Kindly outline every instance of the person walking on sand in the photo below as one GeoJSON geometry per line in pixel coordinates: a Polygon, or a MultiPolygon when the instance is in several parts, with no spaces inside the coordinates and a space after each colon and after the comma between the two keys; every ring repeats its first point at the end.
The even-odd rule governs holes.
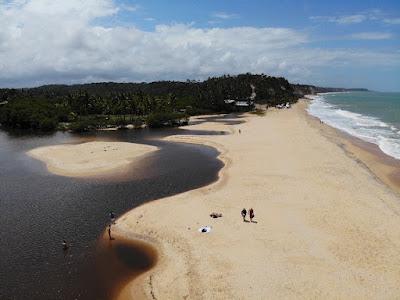
{"type": "Polygon", "coordinates": [[[109,224],[108,229],[109,240],[112,240],[111,231],[111,224],[109,224]]]}
{"type": "Polygon", "coordinates": [[[243,208],[243,211],[242,209],[241,213],[243,220],[244,223],[246,221],[245,217],[246,219],[247,212],[245,208],[243,208]]]}
{"type": "Polygon", "coordinates": [[[254,216],[254,212],[253,208],[250,208],[249,212],[250,222],[253,222],[253,219],[255,215],[254,216]]]}

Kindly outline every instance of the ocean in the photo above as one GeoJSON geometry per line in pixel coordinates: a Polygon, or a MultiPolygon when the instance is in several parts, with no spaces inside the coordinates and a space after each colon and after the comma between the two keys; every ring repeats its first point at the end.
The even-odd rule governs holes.
{"type": "Polygon", "coordinates": [[[317,117],[327,124],[338,129],[363,140],[375,144],[386,154],[400,160],[400,93],[366,92],[342,92],[340,93],[326,93],[310,96],[309,97],[313,99],[307,111],[313,116],[317,117]]]}

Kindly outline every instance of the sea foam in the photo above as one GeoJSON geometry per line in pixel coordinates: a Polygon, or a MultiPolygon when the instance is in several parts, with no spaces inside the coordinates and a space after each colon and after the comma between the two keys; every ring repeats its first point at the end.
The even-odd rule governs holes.
{"type": "Polygon", "coordinates": [[[384,153],[397,159],[400,159],[400,129],[391,124],[388,124],[375,117],[365,115],[348,111],[327,102],[322,93],[321,94],[308,96],[312,101],[308,109],[309,113],[329,125],[368,142],[376,144],[384,153]]]}

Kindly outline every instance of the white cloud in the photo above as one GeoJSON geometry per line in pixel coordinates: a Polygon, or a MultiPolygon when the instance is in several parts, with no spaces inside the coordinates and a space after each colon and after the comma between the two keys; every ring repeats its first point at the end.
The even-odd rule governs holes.
{"type": "Polygon", "coordinates": [[[360,33],[356,33],[349,36],[349,37],[353,39],[368,40],[384,40],[393,38],[393,34],[389,33],[381,32],[362,32],[360,33]]]}
{"type": "Polygon", "coordinates": [[[147,17],[143,19],[146,21],[152,22],[157,20],[156,19],[152,17],[147,17]]]}
{"type": "Polygon", "coordinates": [[[388,24],[390,24],[395,25],[400,24],[400,18],[384,18],[383,21],[384,22],[388,24]]]}
{"type": "Polygon", "coordinates": [[[376,9],[372,10],[365,11],[357,14],[348,15],[334,16],[313,16],[309,18],[314,21],[319,21],[335,23],[344,25],[361,23],[367,21],[377,21],[393,25],[400,24],[400,18],[390,18],[384,13],[380,10],[376,9]]]}
{"type": "Polygon", "coordinates": [[[342,16],[337,18],[336,22],[340,24],[347,24],[360,23],[366,20],[367,18],[366,16],[357,14],[359,15],[354,15],[342,16]]]}
{"type": "Polygon", "coordinates": [[[319,21],[323,21],[341,24],[349,24],[360,23],[366,20],[367,20],[367,16],[360,14],[353,14],[355,15],[335,16],[314,16],[309,18],[312,20],[319,21]]]}
{"type": "Polygon", "coordinates": [[[119,7],[120,9],[125,10],[130,12],[134,12],[138,10],[140,7],[139,5],[135,5],[121,4],[119,7]]]}
{"type": "Polygon", "coordinates": [[[232,14],[224,12],[217,12],[213,14],[212,15],[212,16],[219,19],[224,19],[224,20],[236,18],[239,16],[236,14],[232,14]]]}
{"type": "Polygon", "coordinates": [[[347,64],[400,66],[400,53],[387,53],[362,50],[337,49],[335,50],[312,48],[308,46],[309,38],[306,33],[288,28],[266,28],[244,27],[200,29],[187,24],[157,25],[154,31],[144,31],[134,27],[106,27],[94,25],[97,18],[115,15],[119,8],[110,0],[29,0],[6,5],[0,3],[0,85],[5,86],[22,86],[49,83],[69,83],[108,80],[119,81],[133,81],[171,79],[198,79],[225,73],[235,74],[243,72],[265,73],[275,75],[307,79],[308,74],[317,68],[331,66],[339,66],[347,64]]]}

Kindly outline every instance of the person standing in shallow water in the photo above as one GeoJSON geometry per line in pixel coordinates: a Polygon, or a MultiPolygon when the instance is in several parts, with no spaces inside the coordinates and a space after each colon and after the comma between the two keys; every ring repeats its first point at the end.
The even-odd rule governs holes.
{"type": "Polygon", "coordinates": [[[242,209],[241,213],[243,220],[244,223],[246,221],[245,217],[246,219],[247,212],[245,208],[243,208],[243,211],[242,209]]]}
{"type": "Polygon", "coordinates": [[[250,208],[249,212],[250,222],[253,222],[253,219],[255,215],[254,216],[254,212],[253,208],[250,208]]]}
{"type": "Polygon", "coordinates": [[[108,229],[109,240],[112,240],[111,231],[111,224],[109,224],[108,229]]]}

